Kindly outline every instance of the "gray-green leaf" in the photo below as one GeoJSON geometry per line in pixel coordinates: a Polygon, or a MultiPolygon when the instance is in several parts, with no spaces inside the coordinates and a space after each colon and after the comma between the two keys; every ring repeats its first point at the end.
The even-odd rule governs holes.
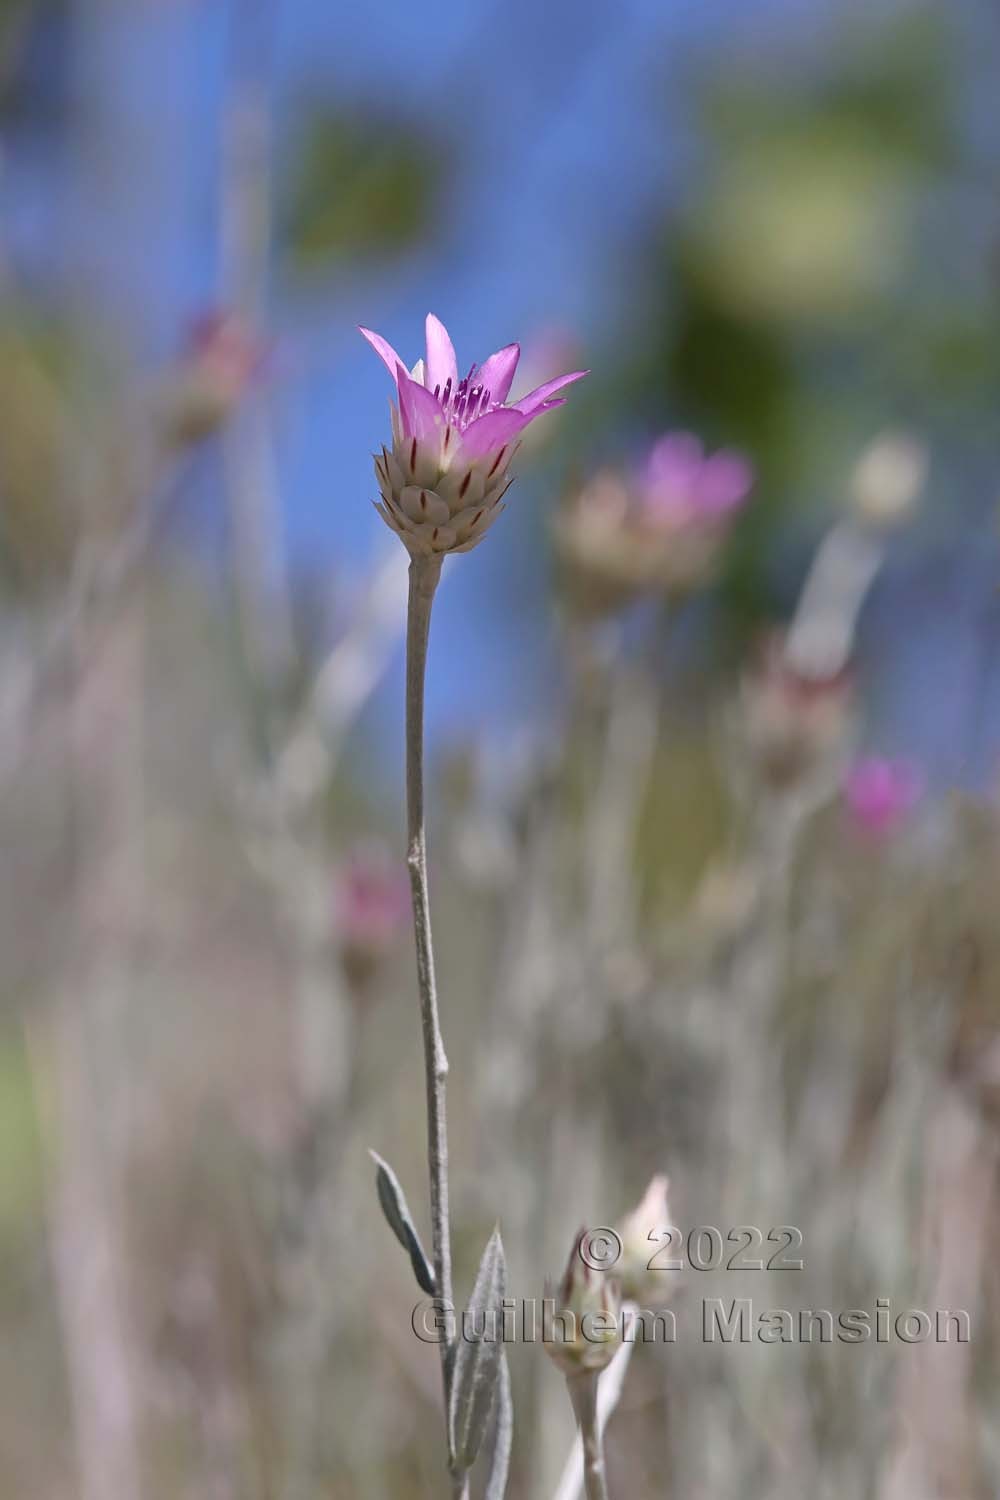
{"type": "Polygon", "coordinates": [[[513,1432],[513,1410],[509,1370],[505,1351],[501,1348],[501,1354],[497,1388],[497,1415],[495,1425],[494,1441],[489,1476],[483,1500],[504,1500],[508,1478],[513,1432]]]}
{"type": "Polygon", "coordinates": [[[421,1289],[432,1298],[436,1293],[436,1281],[434,1272],[424,1252],[416,1229],[409,1211],[404,1192],[391,1167],[371,1149],[370,1154],[376,1165],[376,1183],[379,1201],[386,1219],[400,1243],[409,1255],[416,1280],[421,1289]]]}
{"type": "Polygon", "coordinates": [[[499,1230],[495,1229],[484,1251],[464,1321],[465,1328],[460,1325],[452,1374],[449,1410],[449,1433],[454,1464],[460,1471],[471,1467],[482,1443],[492,1408],[503,1353],[502,1336],[502,1306],[506,1283],[506,1266],[499,1230]]]}

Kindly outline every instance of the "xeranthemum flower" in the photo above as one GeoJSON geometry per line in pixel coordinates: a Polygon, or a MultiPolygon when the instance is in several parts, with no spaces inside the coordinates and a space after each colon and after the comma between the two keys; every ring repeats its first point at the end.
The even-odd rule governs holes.
{"type": "Polygon", "coordinates": [[[754,469],[748,458],[733,449],[707,453],[700,439],[686,432],[670,432],[658,439],[639,466],[629,473],[602,471],[569,499],[556,523],[556,542],[576,607],[589,614],[604,614],[650,592],[679,597],[710,582],[733,522],[753,489],[754,469]]]}
{"type": "Polygon", "coordinates": [[[508,470],[522,431],[541,414],[565,403],[556,393],[588,372],[578,371],[549,380],[515,403],[506,405],[521,350],[517,343],[502,348],[459,380],[453,344],[444,326],[432,313],[426,318],[426,356],[409,372],[387,340],[365,328],[359,329],[385,363],[396,384],[398,403],[391,403],[392,447],[374,458],[382,500],[375,507],[414,557],[468,551],[478,544],[503,508],[502,499],[512,480],[508,470]]]}

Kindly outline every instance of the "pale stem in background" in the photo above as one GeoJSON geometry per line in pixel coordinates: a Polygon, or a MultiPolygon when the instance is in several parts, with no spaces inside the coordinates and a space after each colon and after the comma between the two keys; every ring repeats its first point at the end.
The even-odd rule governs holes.
{"type": "MultiPolygon", "coordinates": [[[[637,1310],[635,1304],[625,1303],[622,1309],[624,1339],[613,1360],[602,1374],[597,1384],[596,1409],[597,1430],[602,1439],[608,1421],[618,1404],[634,1347],[634,1339],[631,1335],[637,1310]]],[[[578,1500],[585,1481],[583,1444],[579,1432],[574,1440],[558,1485],[552,1500],[578,1500]]]]}
{"type": "MultiPolygon", "coordinates": [[[[272,218],[272,134],[269,81],[272,60],[274,12],[268,0],[256,0],[244,9],[235,35],[234,81],[225,114],[224,165],[221,223],[223,278],[226,300],[256,333],[266,321],[272,218]]],[[[277,494],[270,407],[267,392],[251,392],[224,438],[223,448],[228,487],[237,590],[244,644],[259,685],[266,689],[278,686],[294,664],[295,650],[284,541],[277,494]]]]}
{"type": "MultiPolygon", "coordinates": [[[[428,1156],[433,1253],[437,1295],[446,1309],[453,1304],[448,1193],[448,1160],[446,1103],[447,1060],[441,1034],[437,999],[427,874],[423,774],[424,708],[427,650],[433,598],[440,579],[441,559],[413,559],[411,563],[407,627],[406,670],[406,773],[408,836],[407,860],[411,884],[426,1085],[428,1156]]],[[[440,1345],[445,1408],[448,1412],[455,1330],[449,1329],[440,1345]]],[[[454,1494],[466,1493],[465,1480],[453,1475],[454,1494]]]]}
{"type": "Polygon", "coordinates": [[[597,1393],[599,1376],[597,1372],[588,1371],[567,1377],[567,1386],[577,1421],[582,1448],[584,1489],[586,1500],[608,1500],[604,1463],[603,1434],[598,1415],[597,1393]]]}

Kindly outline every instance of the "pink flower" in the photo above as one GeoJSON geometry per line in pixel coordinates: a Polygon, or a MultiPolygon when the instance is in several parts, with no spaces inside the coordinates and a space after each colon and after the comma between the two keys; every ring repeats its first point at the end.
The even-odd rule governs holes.
{"type": "Polygon", "coordinates": [[[728,520],[747,500],[754,482],[753,466],[740,452],[724,450],[708,455],[698,437],[684,431],[664,435],[655,443],[639,475],[637,489],[643,513],[649,522],[661,521],[672,527],[694,522],[714,525],[728,520]]]}
{"type": "Polygon", "coordinates": [[[382,500],[375,508],[416,557],[468,550],[478,544],[500,512],[502,497],[512,481],[507,472],[522,431],[543,413],[565,404],[558,392],[588,372],[578,371],[549,380],[515,403],[506,404],[520,355],[519,344],[507,345],[459,380],[455,353],[446,328],[432,313],[426,318],[426,356],[409,373],[394,349],[379,335],[364,328],[360,330],[385,363],[395,382],[399,405],[391,404],[393,446],[374,459],[382,500]]]}
{"type": "Polygon", "coordinates": [[[404,870],[381,846],[363,845],[354,850],[338,872],[335,883],[335,920],[344,964],[349,976],[358,983],[368,981],[379,961],[390,949],[405,926],[409,910],[409,884],[404,870]]]}
{"type": "Polygon", "coordinates": [[[922,791],[922,779],[916,769],[907,762],[876,757],[867,757],[856,762],[847,776],[844,788],[845,804],[855,822],[868,835],[879,838],[889,835],[898,827],[918,802],[922,791]]]}
{"type": "Polygon", "coordinates": [[[605,613],[651,592],[680,598],[709,582],[716,570],[735,514],[748,497],[754,480],[752,464],[740,453],[724,450],[707,456],[700,440],[686,432],[664,434],[650,449],[643,463],[628,475],[605,470],[570,497],[556,525],[556,537],[567,581],[578,607],[585,613],[605,613]]]}

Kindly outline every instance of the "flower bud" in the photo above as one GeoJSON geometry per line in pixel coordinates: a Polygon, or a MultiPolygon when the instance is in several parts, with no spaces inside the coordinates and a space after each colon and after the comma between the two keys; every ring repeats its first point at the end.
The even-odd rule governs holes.
{"type": "Polygon", "coordinates": [[[622,1295],[628,1300],[641,1303],[653,1300],[664,1301],[669,1291],[669,1272],[650,1267],[662,1242],[664,1232],[671,1224],[668,1196],[668,1177],[662,1173],[652,1178],[641,1200],[622,1221],[617,1229],[623,1250],[614,1269],[621,1283],[622,1295]]]}
{"type": "Polygon", "coordinates": [[[213,312],[199,319],[194,325],[174,381],[166,393],[163,421],[167,441],[173,446],[184,446],[198,442],[212,434],[228,420],[263,363],[267,351],[240,317],[230,312],[213,312]]]}
{"type": "Polygon", "coordinates": [[[783,633],[777,633],[769,637],[755,666],[745,674],[740,693],[741,733],[745,749],[761,778],[776,787],[788,787],[839,751],[848,730],[853,694],[851,675],[846,668],[828,675],[810,675],[790,662],[783,633]]]}
{"type": "Polygon", "coordinates": [[[335,920],[339,941],[341,961],[347,978],[358,994],[369,987],[378,969],[405,926],[409,910],[409,886],[405,873],[380,846],[363,846],[355,849],[337,874],[335,893],[335,920]]]}
{"type": "Polygon", "coordinates": [[[865,524],[879,531],[890,530],[905,521],[913,511],[926,480],[929,463],[927,448],[920,439],[908,432],[884,432],[864,451],[857,463],[850,481],[850,499],[856,515],[865,524]]]}
{"type": "Polygon", "coordinates": [[[586,1261],[587,1230],[581,1229],[576,1238],[565,1270],[557,1289],[547,1283],[545,1290],[546,1303],[551,1305],[551,1318],[546,1318],[545,1350],[566,1376],[602,1371],[613,1358],[621,1342],[621,1289],[617,1277],[605,1271],[595,1269],[586,1261]]]}

